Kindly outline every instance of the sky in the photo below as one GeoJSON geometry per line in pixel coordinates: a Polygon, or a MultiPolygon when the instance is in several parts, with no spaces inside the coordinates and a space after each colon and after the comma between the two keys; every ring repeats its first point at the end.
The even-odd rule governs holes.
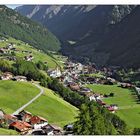
{"type": "Polygon", "coordinates": [[[16,8],[17,7],[22,5],[19,4],[7,4],[6,6],[12,9],[16,8]]]}

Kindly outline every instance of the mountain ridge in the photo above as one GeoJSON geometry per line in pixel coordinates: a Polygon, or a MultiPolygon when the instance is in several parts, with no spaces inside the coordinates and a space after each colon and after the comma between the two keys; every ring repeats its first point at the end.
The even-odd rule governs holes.
{"type": "Polygon", "coordinates": [[[25,17],[11,9],[3,5],[0,5],[0,33],[3,35],[8,35],[20,40],[21,40],[32,45],[37,48],[45,51],[50,50],[54,50],[58,51],[60,48],[60,44],[57,38],[47,29],[40,24],[37,23],[26,17],[25,17]]]}
{"type": "MultiPolygon", "coordinates": [[[[43,5],[43,11],[41,6],[32,16],[32,19],[41,23],[46,26],[61,40],[62,44],[62,53],[69,56],[74,59],[79,61],[84,62],[90,61],[102,66],[105,65],[113,65],[117,66],[119,65],[123,67],[135,67],[133,66],[139,67],[139,59],[138,54],[134,53],[137,47],[137,40],[135,40],[136,36],[130,36],[129,29],[132,31],[132,26],[137,33],[137,22],[135,18],[135,26],[129,24],[129,17],[133,18],[134,14],[132,13],[140,6],[132,5],[93,5],[92,8],[90,6],[90,10],[85,12],[83,9],[88,9],[88,5],[81,5],[77,6],[73,5],[60,5],[53,7],[50,5],[43,5]],[[45,14],[49,17],[43,17],[44,10],[46,12],[45,14]],[[57,9],[59,10],[55,14],[51,14],[57,9]],[[127,26],[124,22],[122,22],[126,20],[129,26],[127,26]],[[135,55],[130,54],[131,50],[135,55]],[[42,18],[38,18],[40,14],[42,18]],[[125,30],[125,34],[121,31],[125,30]],[[122,38],[126,38],[123,41],[122,38]],[[124,29],[127,27],[127,30],[124,29]],[[121,24],[125,24],[125,26],[123,25],[121,24]],[[130,62],[131,59],[131,64],[130,62]]],[[[32,13],[31,7],[34,9],[37,6],[32,6],[25,5],[24,7],[20,7],[20,10],[16,9],[18,12],[22,13],[27,7],[31,10],[30,13],[32,13]]],[[[139,15],[139,11],[135,14],[139,15]]]]}

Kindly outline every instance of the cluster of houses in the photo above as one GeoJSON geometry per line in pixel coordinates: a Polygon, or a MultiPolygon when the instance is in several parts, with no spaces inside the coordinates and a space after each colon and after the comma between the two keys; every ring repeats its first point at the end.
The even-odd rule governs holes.
{"type": "Polygon", "coordinates": [[[5,47],[0,48],[0,53],[3,54],[7,54],[11,52],[11,51],[15,51],[16,50],[15,46],[16,45],[11,43],[9,44],[5,47]]]}
{"type": "Polygon", "coordinates": [[[39,116],[33,115],[31,113],[24,110],[15,115],[7,114],[2,110],[0,110],[0,127],[6,128],[10,129],[15,130],[21,134],[22,135],[62,135],[63,133],[63,129],[55,125],[53,125],[49,124],[47,119],[44,118],[39,116]]]}
{"type": "MultiPolygon", "coordinates": [[[[14,56],[8,55],[11,54],[16,51],[17,52],[19,52],[19,48],[18,50],[15,46],[17,46],[13,43],[10,43],[4,47],[1,47],[0,50],[0,55],[5,57],[3,58],[6,59],[10,61],[16,61],[16,57],[14,56]]],[[[26,56],[25,55],[23,59],[27,61],[31,61],[35,58],[31,55],[32,53],[32,51],[24,50],[20,51],[23,53],[24,53],[28,54],[26,56]]],[[[6,41],[5,39],[0,39],[1,42],[6,41]]]]}
{"type": "Polygon", "coordinates": [[[10,72],[4,72],[6,73],[2,73],[0,76],[0,79],[3,80],[8,80],[21,81],[27,81],[27,77],[23,76],[18,75],[20,76],[15,76],[10,72]]]}
{"type": "MultiPolygon", "coordinates": [[[[107,97],[107,95],[103,95],[95,93],[89,88],[85,87],[85,84],[94,84],[92,83],[101,84],[112,84],[116,83],[116,80],[112,78],[108,77],[103,77],[99,78],[97,77],[87,76],[87,74],[92,74],[98,72],[99,72],[95,67],[94,65],[83,65],[80,63],[74,63],[70,61],[69,61],[65,63],[65,67],[63,73],[58,67],[54,70],[48,71],[49,76],[54,77],[52,78],[57,78],[64,86],[69,87],[72,91],[76,91],[77,93],[81,95],[86,96],[88,97],[90,101],[94,100],[95,101],[101,105],[107,108],[110,112],[114,113],[118,108],[118,106],[116,105],[108,105],[102,101],[102,99],[107,97]],[[84,75],[86,76],[82,76],[82,78],[81,79],[81,75],[84,75]]],[[[107,72],[109,72],[105,69],[102,70],[107,72]]]]}

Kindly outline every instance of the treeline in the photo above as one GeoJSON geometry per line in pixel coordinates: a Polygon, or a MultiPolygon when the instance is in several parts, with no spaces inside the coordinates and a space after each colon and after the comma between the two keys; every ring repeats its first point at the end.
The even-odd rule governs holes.
{"type": "Polygon", "coordinates": [[[117,116],[116,115],[111,113],[106,109],[97,104],[97,103],[93,101],[81,105],[80,112],[76,122],[74,124],[74,134],[77,135],[125,135],[130,133],[127,127],[126,123],[117,116]]]}
{"type": "Polygon", "coordinates": [[[65,87],[60,83],[59,83],[57,79],[50,79],[52,80],[48,81],[48,88],[52,89],[54,91],[58,94],[65,100],[71,104],[79,108],[81,105],[82,104],[89,101],[87,97],[82,96],[77,93],[70,90],[69,88],[65,87]]]}
{"type": "Polygon", "coordinates": [[[0,70],[3,72],[11,72],[15,75],[22,75],[27,77],[27,81],[28,79],[29,81],[33,79],[34,80],[41,81],[45,81],[43,80],[47,81],[48,80],[46,76],[40,72],[40,70],[44,70],[47,71],[48,67],[43,63],[40,61],[37,63],[36,64],[32,62],[27,61],[20,59],[18,59],[15,63],[11,64],[10,65],[9,61],[0,59],[0,70]]]}

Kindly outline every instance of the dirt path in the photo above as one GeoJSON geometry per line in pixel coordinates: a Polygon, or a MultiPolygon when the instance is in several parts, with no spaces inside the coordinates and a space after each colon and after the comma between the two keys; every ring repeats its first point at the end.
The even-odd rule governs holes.
{"type": "Polygon", "coordinates": [[[33,83],[33,85],[35,85],[39,90],[40,88],[40,93],[32,99],[27,103],[14,112],[12,115],[16,115],[21,111],[28,106],[34,101],[40,97],[43,93],[44,92],[43,88],[42,88],[38,85],[33,83]]]}

